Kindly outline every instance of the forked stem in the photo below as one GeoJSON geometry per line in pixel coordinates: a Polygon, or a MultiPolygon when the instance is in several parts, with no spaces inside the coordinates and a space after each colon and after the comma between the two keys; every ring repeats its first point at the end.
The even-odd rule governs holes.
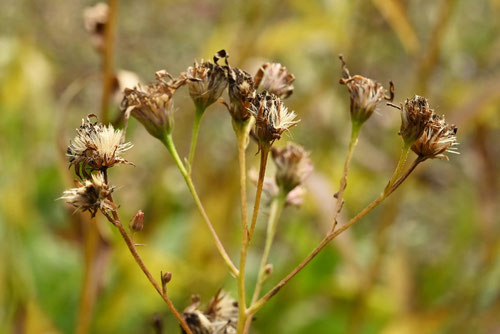
{"type": "Polygon", "coordinates": [[[201,120],[205,111],[206,110],[201,107],[195,105],[196,111],[195,109],[195,114],[193,124],[192,134],[188,159],[189,164],[188,168],[188,172],[191,173],[194,160],[198,137],[201,120]]]}
{"type": "Polygon", "coordinates": [[[226,251],[211,222],[200,200],[193,183],[190,175],[184,166],[174,144],[173,139],[171,134],[166,134],[162,141],[171,155],[174,161],[182,175],[191,194],[199,211],[207,225],[210,231],[215,242],[217,248],[220,254],[234,276],[238,278],[238,269],[234,265],[226,251]]]}
{"type": "Polygon", "coordinates": [[[387,189],[389,189],[395,182],[398,178],[401,173],[406,162],[411,145],[404,143],[401,152],[399,160],[396,168],[386,188],[387,189]]]}

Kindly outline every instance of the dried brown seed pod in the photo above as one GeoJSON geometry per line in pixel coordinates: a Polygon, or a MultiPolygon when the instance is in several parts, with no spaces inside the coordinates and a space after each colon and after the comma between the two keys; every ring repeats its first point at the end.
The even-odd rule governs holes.
{"type": "Polygon", "coordinates": [[[420,157],[424,159],[442,158],[448,160],[450,159],[443,153],[447,152],[457,154],[459,154],[455,146],[458,145],[456,139],[457,127],[454,125],[450,125],[446,123],[444,116],[440,116],[434,113],[431,118],[431,119],[427,124],[421,136],[410,148],[420,157]]]}
{"type": "Polygon", "coordinates": [[[302,184],[312,171],[313,167],[309,157],[309,153],[306,151],[299,145],[289,142],[284,148],[274,148],[272,151],[272,157],[276,166],[276,183],[285,194],[288,193],[298,186],[302,184]]]}
{"type": "Polygon", "coordinates": [[[295,76],[287,71],[286,67],[278,63],[264,63],[259,69],[254,77],[254,86],[256,90],[267,91],[274,94],[282,99],[288,98],[293,92],[294,88],[293,83],[295,79],[295,76]]]}

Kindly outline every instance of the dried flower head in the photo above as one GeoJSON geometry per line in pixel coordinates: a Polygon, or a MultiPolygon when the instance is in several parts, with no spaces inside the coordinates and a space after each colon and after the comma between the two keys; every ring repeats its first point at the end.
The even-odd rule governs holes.
{"type": "Polygon", "coordinates": [[[93,218],[98,210],[116,210],[116,205],[107,198],[115,190],[107,185],[101,172],[92,175],[92,180],[85,180],[83,184],[76,182],[77,187],[69,189],[63,192],[63,196],[59,197],[76,208],[74,212],[81,211],[89,211],[92,215],[93,218]]]}
{"type": "Polygon", "coordinates": [[[173,102],[172,98],[177,89],[186,84],[186,79],[182,77],[178,78],[174,78],[167,71],[159,71],[155,73],[156,81],[146,86],[139,85],[133,89],[125,89],[125,95],[122,103],[122,107],[126,113],[130,113],[143,124],[149,133],[155,137],[161,139],[167,134],[171,133],[174,121],[173,116],[173,102]]]}
{"type": "Polygon", "coordinates": [[[350,112],[352,121],[360,125],[362,124],[372,115],[376,108],[377,103],[381,101],[384,98],[390,101],[393,99],[393,86],[391,81],[390,97],[385,96],[386,91],[382,85],[368,78],[358,75],[351,77],[348,69],[342,55],[338,55],[342,63],[342,77],[339,82],[344,85],[346,85],[350,94],[350,112]]]}
{"type": "Polygon", "coordinates": [[[192,304],[185,309],[183,313],[183,316],[190,329],[196,334],[231,334],[236,333],[238,318],[238,303],[233,298],[223,291],[219,290],[209,303],[206,310],[202,312],[199,308],[200,301],[199,296],[194,296],[192,304]]]}
{"type": "Polygon", "coordinates": [[[90,175],[89,171],[100,170],[111,167],[117,163],[130,163],[121,157],[123,153],[132,147],[132,143],[122,143],[123,139],[122,131],[117,129],[115,130],[112,125],[105,126],[97,121],[92,122],[91,118],[98,118],[94,115],[89,115],[86,120],[82,120],[82,125],[78,128],[76,137],[71,141],[67,149],[67,156],[69,157],[70,167],[74,164],[76,174],[81,177],[89,178],[90,175]]]}
{"type": "Polygon", "coordinates": [[[449,160],[447,156],[443,153],[447,152],[457,154],[459,154],[455,147],[457,144],[456,139],[457,127],[454,125],[450,125],[446,123],[444,116],[440,116],[434,113],[433,112],[431,119],[427,124],[421,136],[410,148],[420,157],[424,159],[443,158],[449,160]]]}
{"type": "Polygon", "coordinates": [[[254,85],[256,90],[267,91],[276,95],[282,99],[289,97],[293,92],[294,88],[293,83],[295,79],[295,76],[287,71],[286,67],[285,67],[278,63],[264,63],[259,69],[254,77],[254,85]]]}
{"type": "Polygon", "coordinates": [[[238,68],[232,68],[228,67],[228,90],[230,101],[229,111],[234,121],[239,122],[247,121],[251,116],[250,108],[252,101],[255,97],[256,93],[254,87],[254,83],[251,75],[248,73],[238,68]]]}
{"type": "Polygon", "coordinates": [[[190,95],[198,109],[204,110],[219,99],[227,85],[227,74],[225,68],[217,63],[220,58],[227,58],[227,54],[224,50],[220,50],[214,57],[214,63],[208,61],[198,64],[196,61],[193,66],[189,67],[184,75],[187,79],[187,84],[189,88],[190,95]]]}
{"type": "Polygon", "coordinates": [[[276,96],[265,91],[256,96],[252,103],[251,111],[256,119],[255,129],[255,133],[261,145],[271,145],[275,140],[279,139],[283,133],[298,123],[300,121],[295,119],[296,115],[293,111],[289,112],[279,97],[276,96]]]}
{"type": "Polygon", "coordinates": [[[85,8],[83,12],[84,25],[85,29],[91,36],[91,41],[93,45],[98,51],[102,52],[104,48],[105,42],[105,32],[109,17],[109,8],[107,4],[102,2],[96,4],[93,6],[85,8]]]}
{"type": "Polygon", "coordinates": [[[309,157],[309,153],[306,151],[299,145],[289,142],[284,148],[274,148],[272,151],[272,156],[277,169],[276,170],[276,182],[282,191],[286,194],[293,190],[296,187],[302,184],[312,171],[313,167],[309,157]]]}
{"type": "Polygon", "coordinates": [[[142,210],[138,210],[132,219],[130,223],[130,227],[132,231],[137,232],[138,232],[142,231],[144,224],[144,213],[142,210]]]}
{"type": "MultiPolygon", "coordinates": [[[[306,191],[302,185],[298,185],[286,194],[285,203],[286,206],[290,206],[299,207],[303,204],[303,199],[305,195],[306,191]]],[[[277,183],[276,178],[268,177],[264,177],[263,192],[267,194],[271,198],[272,198],[280,194],[280,188],[277,183]]],[[[257,185],[258,179],[258,173],[255,169],[251,169],[248,175],[251,182],[255,185],[257,185]]]]}
{"type": "Polygon", "coordinates": [[[401,135],[406,145],[411,145],[422,136],[423,132],[431,118],[434,111],[430,108],[426,98],[416,95],[411,99],[406,99],[405,105],[397,106],[392,104],[388,104],[400,110],[402,123],[401,124],[399,135],[401,135]]]}

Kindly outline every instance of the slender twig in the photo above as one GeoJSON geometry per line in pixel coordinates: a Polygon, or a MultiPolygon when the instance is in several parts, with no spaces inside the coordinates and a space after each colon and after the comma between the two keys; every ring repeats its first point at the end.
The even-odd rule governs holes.
{"type": "Polygon", "coordinates": [[[192,133],[188,162],[189,163],[188,168],[188,172],[191,173],[195,154],[197,143],[198,136],[201,120],[203,116],[205,109],[196,105],[195,115],[194,117],[192,133]]]}
{"type": "Polygon", "coordinates": [[[343,195],[347,185],[348,174],[351,162],[353,155],[358,139],[359,133],[361,126],[358,124],[353,122],[352,125],[351,135],[348,150],[345,161],[344,166],[343,174],[340,183],[339,190],[336,194],[336,204],[333,218],[333,222],[330,231],[330,233],[334,231],[338,223],[338,215],[339,215],[343,205],[343,195]]]}
{"type": "Polygon", "coordinates": [[[118,0],[109,0],[108,4],[109,4],[108,20],[105,26],[105,44],[103,58],[103,91],[101,99],[101,121],[105,124],[109,122],[109,101],[113,89],[114,67],[114,48],[117,12],[118,8],[118,0]]]}
{"type": "Polygon", "coordinates": [[[107,212],[103,210],[102,212],[107,219],[118,229],[120,233],[131,253],[134,259],[155,289],[165,302],[171,311],[186,333],[193,334],[191,330],[179,312],[175,307],[170,299],[166,293],[154,278],[144,263],[142,259],[138,253],[134,243],[126,231],[120,219],[116,210],[112,211],[113,218],[107,212]]]}
{"type": "Polygon", "coordinates": [[[332,240],[337,236],[346,230],[361,219],[376,207],[386,198],[395,191],[410,174],[415,169],[418,164],[425,160],[425,158],[417,157],[417,158],[412,164],[412,165],[390,188],[385,191],[376,199],[345,224],[338,229],[326,235],[325,237],[315,249],[297,266],[284,278],[264,296],[248,308],[247,313],[249,315],[253,315],[264,306],[267,301],[271,298],[298,273],[332,240]]]}
{"type": "Polygon", "coordinates": [[[249,236],[249,242],[251,241],[255,228],[259,210],[262,192],[268,156],[269,152],[269,148],[263,146],[260,153],[261,155],[259,173],[256,193],[253,213],[250,227],[249,236]]]}
{"type": "Polygon", "coordinates": [[[216,245],[217,249],[232,273],[237,278],[239,271],[234,265],[226,251],[211,222],[200,200],[193,183],[190,175],[184,166],[176,149],[171,134],[166,134],[162,141],[168,150],[182,175],[191,194],[199,211],[207,225],[212,235],[216,245]]]}
{"type": "Polygon", "coordinates": [[[387,190],[388,189],[392,186],[399,176],[406,162],[409,151],[411,145],[409,145],[405,143],[402,148],[399,160],[396,168],[387,186],[387,190]]]}

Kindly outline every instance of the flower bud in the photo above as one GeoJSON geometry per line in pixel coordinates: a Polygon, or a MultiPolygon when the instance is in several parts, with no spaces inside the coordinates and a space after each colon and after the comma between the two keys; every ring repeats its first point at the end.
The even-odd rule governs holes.
{"type": "Polygon", "coordinates": [[[267,91],[274,94],[282,99],[288,98],[293,92],[294,88],[293,83],[295,79],[294,75],[288,72],[286,68],[278,63],[265,63],[260,67],[258,71],[254,77],[254,86],[256,90],[259,89],[262,91],[267,91]]]}
{"type": "Polygon", "coordinates": [[[166,292],[167,284],[171,281],[172,277],[172,273],[170,272],[164,272],[166,273],[161,272],[161,276],[162,290],[165,295],[166,292]]]}
{"type": "Polygon", "coordinates": [[[141,210],[139,210],[134,216],[131,221],[130,224],[131,231],[138,232],[142,231],[144,224],[144,212],[141,210]]]}
{"type": "Polygon", "coordinates": [[[276,166],[276,182],[282,191],[286,194],[293,190],[296,187],[302,184],[312,171],[313,167],[309,157],[309,153],[305,151],[302,147],[289,141],[285,147],[281,148],[274,148],[272,151],[272,157],[276,166]]]}

